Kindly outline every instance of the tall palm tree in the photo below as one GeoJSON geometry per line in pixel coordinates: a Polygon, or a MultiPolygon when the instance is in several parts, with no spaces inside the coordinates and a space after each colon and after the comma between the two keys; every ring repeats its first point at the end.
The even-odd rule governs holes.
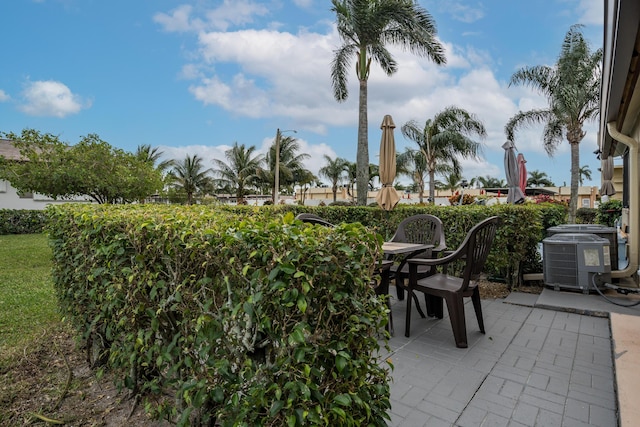
{"type": "Polygon", "coordinates": [[[591,180],[591,171],[588,165],[584,165],[580,167],[579,172],[579,185],[582,186],[583,184],[583,178],[589,180],[591,180]]]}
{"type": "Polygon", "coordinates": [[[419,202],[423,203],[424,198],[425,178],[428,172],[426,160],[421,150],[413,150],[407,147],[404,152],[397,156],[397,174],[410,177],[417,188],[419,195],[419,202]]]}
{"type": "Polygon", "coordinates": [[[190,156],[188,154],[182,161],[175,163],[171,172],[172,180],[174,186],[183,190],[187,198],[187,204],[191,205],[193,202],[193,196],[198,190],[208,185],[210,179],[208,175],[211,171],[210,169],[205,169],[202,163],[203,159],[197,155],[190,156]]]}
{"type": "Polygon", "coordinates": [[[337,198],[337,191],[340,180],[344,178],[346,172],[348,167],[348,161],[342,158],[336,157],[338,158],[333,159],[327,155],[323,155],[326,162],[326,165],[319,169],[319,175],[325,177],[330,181],[332,186],[333,200],[335,202],[337,198]]]}
{"type": "MultiPolygon", "coordinates": [[[[309,158],[310,154],[304,153],[300,154],[300,145],[297,139],[291,136],[283,136],[280,140],[279,155],[280,153],[279,167],[279,185],[284,186],[291,185],[296,175],[305,170],[303,161],[309,158]]],[[[276,154],[276,141],[274,141],[265,158],[267,168],[258,170],[258,179],[270,185],[273,200],[275,201],[275,176],[276,154]]]]}
{"type": "Polygon", "coordinates": [[[410,121],[402,126],[402,133],[408,139],[413,141],[417,144],[425,159],[429,176],[429,196],[432,204],[435,199],[435,173],[444,168],[449,172],[461,176],[461,168],[459,157],[468,158],[476,158],[480,153],[482,148],[481,143],[473,140],[470,136],[478,136],[483,139],[487,134],[483,123],[472,114],[463,109],[451,105],[438,113],[432,118],[427,119],[422,127],[415,121],[410,121]]]}
{"type": "Polygon", "coordinates": [[[543,123],[543,143],[548,155],[552,156],[565,135],[571,149],[571,191],[568,222],[575,223],[578,198],[578,188],[580,176],[579,145],[586,133],[583,129],[584,122],[597,118],[599,110],[601,67],[603,55],[602,48],[592,52],[581,31],[581,25],[573,25],[566,34],[558,60],[553,67],[542,65],[522,68],[512,75],[510,84],[521,84],[529,86],[544,95],[548,101],[548,108],[525,111],[520,111],[510,119],[505,128],[506,137],[512,141],[515,131],[522,126],[543,123]]]}
{"type": "Polygon", "coordinates": [[[438,65],[446,62],[443,47],[436,38],[437,32],[435,22],[429,13],[414,0],[332,0],[332,11],[336,13],[337,29],[343,44],[335,51],[331,72],[332,86],[335,99],[342,102],[348,98],[347,81],[347,73],[354,58],[356,59],[356,74],[359,81],[359,106],[357,163],[357,188],[365,191],[358,191],[358,205],[366,205],[367,200],[368,168],[369,163],[368,140],[367,85],[372,60],[376,61],[387,75],[391,76],[397,71],[398,65],[386,45],[395,45],[432,60],[438,65]]]}
{"type": "Polygon", "coordinates": [[[227,186],[235,189],[237,202],[239,205],[245,203],[244,198],[247,187],[257,183],[259,172],[264,161],[263,155],[254,155],[256,150],[255,146],[245,147],[245,145],[235,142],[231,149],[225,151],[225,156],[228,163],[218,159],[213,159],[217,169],[213,169],[214,175],[218,177],[217,182],[219,186],[227,186]]]}
{"type": "Polygon", "coordinates": [[[553,182],[549,180],[547,174],[543,172],[536,170],[528,171],[529,177],[527,181],[527,186],[538,187],[555,186],[553,182]]]}

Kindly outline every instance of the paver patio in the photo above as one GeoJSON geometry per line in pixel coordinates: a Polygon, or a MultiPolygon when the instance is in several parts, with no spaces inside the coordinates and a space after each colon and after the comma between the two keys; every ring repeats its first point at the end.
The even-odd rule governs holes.
{"type": "MultiPolygon", "coordinates": [[[[486,334],[480,334],[471,303],[465,303],[469,348],[456,348],[450,324],[446,316],[442,320],[431,318],[423,319],[413,312],[410,338],[404,337],[405,302],[391,298],[396,333],[389,342],[390,351],[382,354],[394,363],[391,387],[391,426],[618,426],[619,414],[609,312],[622,312],[640,320],[640,307],[620,308],[604,301],[597,295],[561,292],[545,289],[541,295],[512,293],[507,299],[482,300],[486,334]]],[[[640,366],[640,356],[633,361],[640,366]]]]}

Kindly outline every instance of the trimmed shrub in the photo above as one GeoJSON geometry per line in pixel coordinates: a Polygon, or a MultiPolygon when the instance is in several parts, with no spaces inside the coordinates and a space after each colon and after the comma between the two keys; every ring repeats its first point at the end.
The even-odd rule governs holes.
{"type": "Polygon", "coordinates": [[[576,223],[581,224],[596,224],[596,217],[598,210],[594,208],[579,208],[576,212],[576,223]]]}
{"type": "Polygon", "coordinates": [[[614,228],[616,220],[620,217],[622,210],[622,202],[616,199],[612,199],[608,201],[600,204],[596,216],[596,223],[604,225],[614,228]]]}
{"type": "Polygon", "coordinates": [[[27,234],[40,233],[43,231],[46,221],[47,216],[44,210],[22,210],[0,209],[0,235],[13,234],[27,234]]]}
{"type": "Polygon", "coordinates": [[[103,355],[108,367],[120,375],[121,384],[137,392],[152,393],[147,406],[155,416],[169,419],[180,425],[220,424],[224,426],[379,425],[387,425],[389,400],[388,371],[377,358],[379,336],[385,336],[386,304],[376,296],[370,285],[380,254],[381,238],[357,223],[343,223],[332,229],[295,222],[292,213],[283,214],[284,207],[216,209],[198,206],[182,207],[158,206],[66,206],[49,209],[49,229],[55,262],[53,276],[62,311],[76,325],[90,348],[103,355]]]}

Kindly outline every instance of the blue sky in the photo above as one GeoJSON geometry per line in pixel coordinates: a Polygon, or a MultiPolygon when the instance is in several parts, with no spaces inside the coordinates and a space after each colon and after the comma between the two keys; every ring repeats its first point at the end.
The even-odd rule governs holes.
{"type": "MultiPolygon", "coordinates": [[[[315,173],[324,165],[323,154],[356,160],[358,90],[355,72],[349,76],[350,97],[344,104],[334,101],[330,83],[330,66],[334,50],[340,45],[329,0],[203,0],[181,1],[159,0],[13,0],[0,2],[2,69],[0,76],[0,132],[19,132],[26,127],[57,135],[73,145],[83,136],[94,132],[114,146],[133,152],[141,143],[160,148],[167,157],[177,158],[199,153],[209,164],[213,158],[224,159],[224,153],[235,141],[265,152],[278,129],[295,129],[304,152],[311,154],[306,166],[315,173]]],[[[447,64],[444,68],[399,50],[393,50],[400,70],[389,78],[374,64],[369,82],[369,149],[371,163],[377,162],[381,132],[379,127],[385,114],[391,114],[398,128],[412,118],[422,123],[450,104],[465,108],[483,121],[488,131],[481,160],[463,160],[463,177],[488,176],[504,179],[504,123],[519,110],[545,106],[545,100],[525,87],[508,87],[509,78],[519,67],[555,63],[565,33],[573,23],[584,23],[584,33],[594,50],[602,45],[603,0],[493,0],[477,1],[419,0],[437,22],[438,37],[446,48],[447,64]]],[[[541,141],[541,126],[518,132],[515,146],[526,157],[528,170],[544,171],[558,186],[570,182],[569,143],[563,142],[552,159],[545,154],[541,141]]],[[[593,178],[584,185],[600,185],[599,161],[595,158],[597,124],[590,123],[580,149],[580,164],[590,166],[593,178]]],[[[415,146],[396,130],[396,150],[415,146]]]]}

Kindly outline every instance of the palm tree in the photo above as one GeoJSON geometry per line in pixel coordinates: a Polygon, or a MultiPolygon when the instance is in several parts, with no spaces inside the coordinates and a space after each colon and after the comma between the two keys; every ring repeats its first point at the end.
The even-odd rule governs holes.
{"type": "Polygon", "coordinates": [[[426,120],[422,128],[416,121],[410,121],[402,126],[402,133],[406,138],[415,142],[425,158],[429,177],[429,197],[432,204],[435,199],[435,172],[446,171],[457,175],[461,175],[461,166],[458,157],[469,158],[476,158],[481,151],[482,146],[479,142],[472,140],[469,136],[476,135],[483,138],[487,135],[483,123],[470,113],[465,110],[451,105],[438,113],[432,118],[426,120]]]}
{"type": "Polygon", "coordinates": [[[527,186],[537,187],[556,186],[551,180],[548,179],[547,173],[536,170],[528,171],[529,177],[527,181],[527,186]]]}
{"type": "Polygon", "coordinates": [[[423,203],[424,198],[425,178],[428,172],[426,160],[421,150],[413,150],[407,147],[404,153],[397,156],[397,171],[398,175],[405,175],[410,177],[417,188],[419,195],[419,202],[423,203]]]}
{"type": "Polygon", "coordinates": [[[154,165],[155,168],[164,175],[167,170],[175,165],[175,161],[171,159],[158,162],[160,160],[164,153],[157,147],[152,148],[149,144],[144,144],[138,146],[135,154],[136,158],[144,162],[154,165]]]}
{"type": "MultiPolygon", "coordinates": [[[[280,138],[279,156],[280,154],[279,165],[279,185],[284,186],[291,185],[297,173],[306,170],[303,165],[303,160],[309,159],[310,155],[305,153],[299,155],[300,145],[297,139],[291,136],[284,136],[280,138]]],[[[269,185],[271,190],[272,198],[275,202],[275,174],[276,152],[276,141],[274,141],[266,156],[265,161],[267,168],[258,170],[258,179],[269,185]]]]}
{"type": "Polygon", "coordinates": [[[444,176],[444,182],[441,189],[450,190],[452,196],[454,195],[454,191],[460,187],[462,178],[460,174],[454,172],[444,176]]]}
{"type": "Polygon", "coordinates": [[[247,187],[258,182],[258,175],[264,160],[263,155],[254,155],[256,150],[255,146],[245,147],[245,145],[235,142],[232,148],[224,152],[228,163],[218,159],[214,159],[214,164],[218,167],[214,170],[214,174],[218,177],[217,181],[218,185],[225,186],[225,185],[235,189],[237,202],[239,205],[244,203],[245,192],[247,187]]]}
{"type": "Polygon", "coordinates": [[[188,154],[182,161],[175,164],[171,172],[172,180],[174,186],[183,190],[186,195],[187,204],[191,205],[193,202],[193,195],[200,189],[206,187],[209,183],[210,179],[207,175],[212,171],[209,169],[204,169],[203,159],[197,155],[190,156],[188,154]]]}
{"type": "Polygon", "coordinates": [[[583,185],[583,177],[585,178],[584,179],[591,180],[591,171],[588,165],[584,165],[580,167],[579,172],[579,185],[581,186],[583,185]]]}
{"type": "Polygon", "coordinates": [[[338,184],[340,180],[344,177],[348,167],[348,161],[342,158],[336,157],[338,158],[333,159],[327,155],[323,155],[326,162],[326,165],[319,169],[319,175],[325,177],[330,181],[332,186],[333,200],[335,202],[337,198],[337,194],[338,184]]]}
{"type": "Polygon", "coordinates": [[[477,177],[477,180],[483,188],[503,188],[507,186],[504,180],[493,177],[486,175],[488,176],[482,177],[477,177]]]}
{"type": "Polygon", "coordinates": [[[510,84],[525,84],[536,90],[548,98],[548,108],[525,111],[520,111],[506,124],[505,131],[508,139],[513,140],[514,133],[520,126],[544,123],[543,143],[548,155],[552,156],[565,135],[571,149],[571,192],[568,219],[570,224],[575,222],[578,198],[578,187],[580,175],[579,154],[579,145],[586,133],[583,129],[584,122],[597,118],[599,108],[601,69],[603,53],[601,48],[592,53],[581,31],[581,25],[572,25],[566,35],[558,59],[554,67],[542,65],[522,68],[512,75],[510,84]]]}
{"type": "Polygon", "coordinates": [[[376,61],[387,75],[391,76],[397,71],[398,65],[386,46],[396,45],[418,55],[427,57],[437,64],[446,63],[443,47],[436,38],[437,31],[434,20],[429,13],[414,1],[404,0],[332,0],[332,11],[336,13],[337,29],[343,44],[335,51],[335,56],[332,63],[331,78],[335,100],[342,101],[348,98],[347,75],[352,59],[357,59],[356,74],[359,81],[359,106],[357,164],[357,187],[366,191],[358,191],[358,205],[366,205],[367,200],[368,168],[369,163],[368,140],[367,85],[372,60],[376,61]]]}

